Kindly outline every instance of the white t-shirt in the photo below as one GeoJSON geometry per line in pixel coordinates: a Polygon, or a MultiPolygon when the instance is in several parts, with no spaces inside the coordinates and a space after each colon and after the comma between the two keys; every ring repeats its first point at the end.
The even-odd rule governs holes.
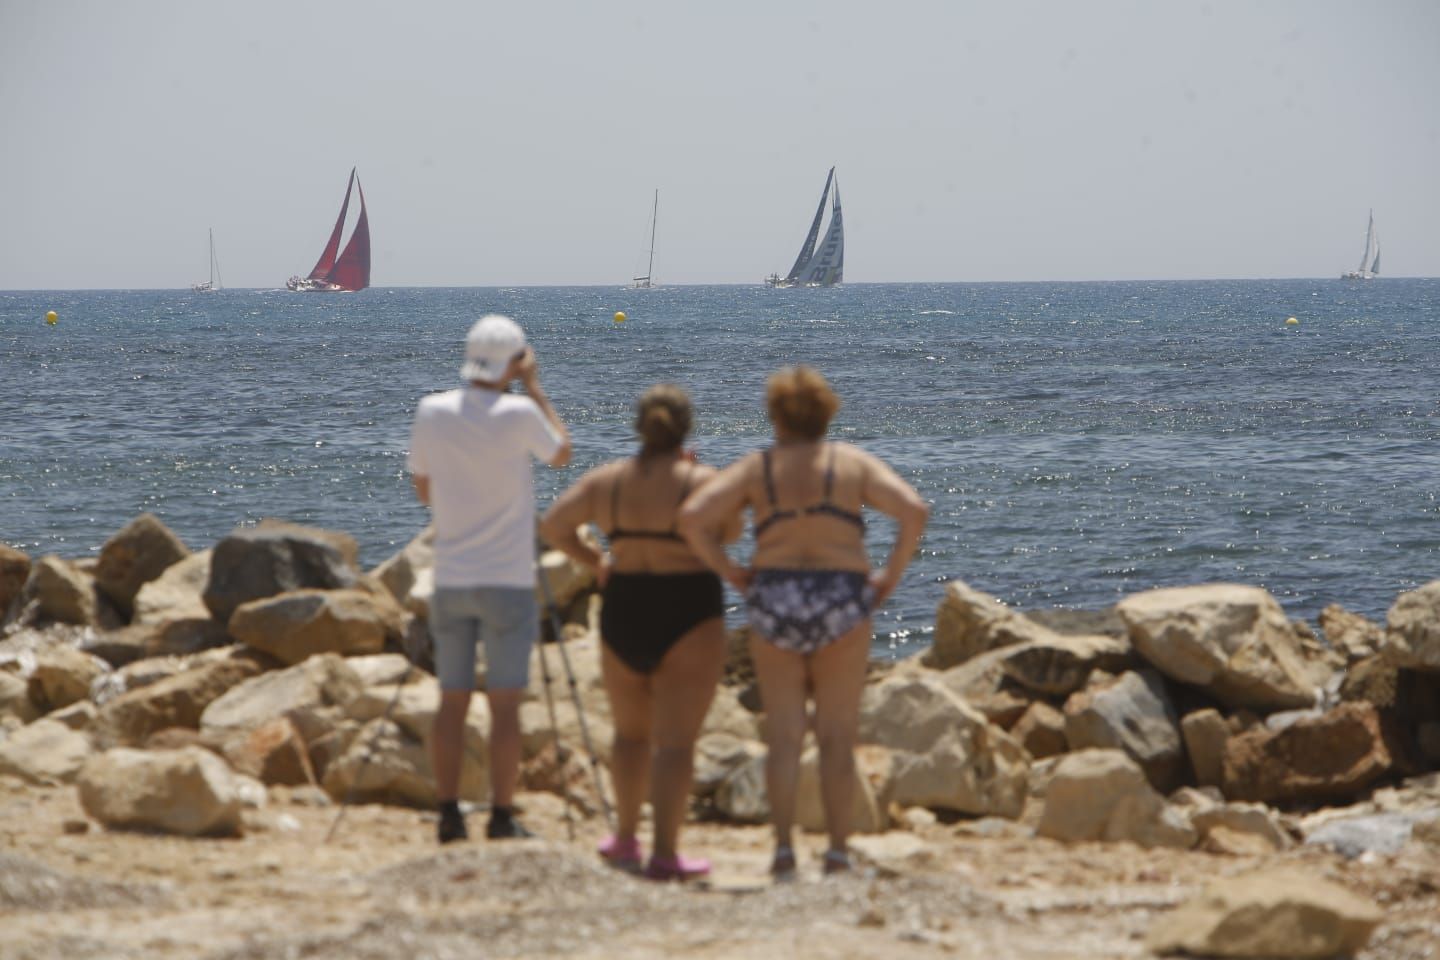
{"type": "Polygon", "coordinates": [[[426,396],[419,404],[412,430],[408,464],[412,473],[430,478],[430,504],[435,526],[435,584],[448,587],[498,586],[533,587],[535,580],[535,512],[531,458],[549,462],[563,441],[532,399],[471,386],[426,396]]]}

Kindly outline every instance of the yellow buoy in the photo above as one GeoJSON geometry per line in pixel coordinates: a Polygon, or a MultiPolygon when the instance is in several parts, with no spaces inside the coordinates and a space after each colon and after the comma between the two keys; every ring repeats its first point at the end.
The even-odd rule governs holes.
{"type": "Polygon", "coordinates": [[[1298,325],[1299,321],[1297,318],[1292,316],[1285,321],[1287,325],[1298,325]]]}
{"type": "Polygon", "coordinates": [[[58,322],[58,316],[56,312],[52,310],[47,312],[45,316],[45,320],[47,324],[53,325],[58,322]]]}
{"type": "Polygon", "coordinates": [[[622,311],[617,311],[614,315],[614,323],[623,323],[627,319],[626,314],[622,311]]]}

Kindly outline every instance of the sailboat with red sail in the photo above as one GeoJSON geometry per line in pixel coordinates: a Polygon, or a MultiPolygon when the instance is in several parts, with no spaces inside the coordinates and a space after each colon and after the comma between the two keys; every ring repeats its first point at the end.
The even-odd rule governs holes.
{"type": "Polygon", "coordinates": [[[329,240],[313,270],[305,277],[293,276],[285,283],[288,290],[301,292],[333,292],[362,290],[370,286],[370,240],[364,194],[353,167],[342,207],[329,240]],[[353,190],[359,193],[360,211],[356,226],[344,250],[340,252],[340,243],[353,190]]]}

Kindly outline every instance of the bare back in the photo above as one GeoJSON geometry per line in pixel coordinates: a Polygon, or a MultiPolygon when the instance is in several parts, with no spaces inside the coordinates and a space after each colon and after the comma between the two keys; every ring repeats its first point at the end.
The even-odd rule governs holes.
{"type": "Polygon", "coordinates": [[[590,498],[593,519],[606,531],[616,573],[684,573],[704,571],[707,567],[678,533],[677,520],[679,510],[687,495],[716,474],[715,468],[697,464],[684,456],[661,456],[645,458],[634,457],[612,462],[595,471],[590,498]]]}
{"type": "Polygon", "coordinates": [[[847,570],[868,573],[870,563],[865,547],[861,516],[868,465],[867,454],[848,444],[822,441],[779,445],[753,456],[746,487],[747,497],[754,511],[755,535],[754,567],[847,570]]]}

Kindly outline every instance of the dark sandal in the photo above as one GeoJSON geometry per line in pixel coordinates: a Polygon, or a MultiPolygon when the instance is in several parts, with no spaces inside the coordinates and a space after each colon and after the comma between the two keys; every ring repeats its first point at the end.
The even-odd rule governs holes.
{"type": "Polygon", "coordinates": [[[839,849],[828,849],[823,858],[823,873],[827,875],[850,872],[853,868],[848,851],[839,849]]]}
{"type": "Polygon", "coordinates": [[[796,857],[793,848],[788,845],[781,845],[776,848],[772,861],[770,872],[773,878],[778,881],[786,881],[795,879],[797,871],[796,857]]]}

